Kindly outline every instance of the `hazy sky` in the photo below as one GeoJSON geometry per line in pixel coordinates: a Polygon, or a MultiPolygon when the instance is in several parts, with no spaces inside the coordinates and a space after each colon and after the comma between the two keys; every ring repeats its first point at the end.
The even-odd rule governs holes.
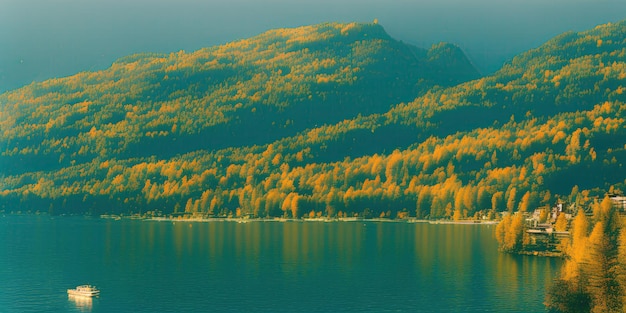
{"type": "Polygon", "coordinates": [[[626,19],[626,0],[362,0],[98,0],[0,0],[0,92],[49,78],[67,76],[81,71],[104,69],[119,57],[138,52],[169,52],[181,50],[189,51],[252,36],[272,28],[293,27],[324,22],[370,22],[376,18],[394,38],[426,48],[434,43],[445,41],[459,45],[483,73],[494,71],[505,61],[521,52],[539,45],[557,34],[570,30],[579,31],[601,24],[626,19]]]}

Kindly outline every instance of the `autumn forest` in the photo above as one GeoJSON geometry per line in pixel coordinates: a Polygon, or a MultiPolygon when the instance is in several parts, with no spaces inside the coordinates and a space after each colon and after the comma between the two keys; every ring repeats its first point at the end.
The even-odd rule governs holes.
{"type": "Polygon", "coordinates": [[[196,51],[167,54],[142,53],[118,59],[109,69],[39,82],[0,95],[0,211],[39,211],[54,214],[142,214],[149,211],[200,216],[300,217],[311,216],[457,219],[490,216],[503,211],[531,210],[580,193],[592,198],[626,189],[626,129],[624,125],[626,90],[626,21],[576,33],[566,33],[514,58],[494,74],[482,77],[457,45],[441,43],[424,50],[391,38],[378,23],[326,24],[270,31],[251,38],[196,51]]]}

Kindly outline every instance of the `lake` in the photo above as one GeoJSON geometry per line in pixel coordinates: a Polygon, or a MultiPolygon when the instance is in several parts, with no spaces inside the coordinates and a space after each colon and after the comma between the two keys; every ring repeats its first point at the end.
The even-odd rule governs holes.
{"type": "Polygon", "coordinates": [[[80,217],[56,217],[29,215],[7,215],[0,218],[0,312],[348,312],[545,312],[543,304],[545,288],[559,271],[561,260],[543,257],[517,256],[499,253],[493,234],[495,226],[376,222],[255,222],[241,223],[224,221],[202,222],[115,220],[80,217]],[[101,296],[92,301],[68,298],[66,290],[81,284],[94,284],[101,290],[101,296]]]}

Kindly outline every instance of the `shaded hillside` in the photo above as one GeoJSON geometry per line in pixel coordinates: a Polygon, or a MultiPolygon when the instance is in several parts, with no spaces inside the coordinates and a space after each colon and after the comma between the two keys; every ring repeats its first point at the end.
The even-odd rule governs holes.
{"type": "MultiPolygon", "coordinates": [[[[38,171],[27,167],[2,177],[2,202],[5,208],[15,207],[63,212],[136,212],[157,209],[167,212],[184,212],[209,215],[248,214],[259,216],[345,215],[441,217],[458,218],[510,210],[524,210],[553,203],[558,197],[564,199],[582,189],[589,196],[602,194],[609,189],[623,190],[626,176],[626,129],[624,125],[626,78],[626,22],[603,26],[585,32],[564,34],[531,51],[520,55],[493,75],[457,85],[455,77],[471,76],[471,68],[454,46],[443,44],[422,52],[387,39],[423,68],[429,68],[430,81],[416,77],[415,71],[401,75],[374,62],[367,69],[374,77],[364,76],[345,86],[342,74],[328,78],[333,85],[324,95],[355,95],[359,109],[348,107],[345,112],[327,108],[322,111],[324,125],[317,126],[305,116],[281,126],[282,135],[242,146],[240,127],[249,125],[242,111],[252,114],[255,107],[244,104],[224,115],[227,132],[222,145],[199,145],[194,136],[184,137],[195,142],[180,149],[170,141],[160,140],[177,132],[167,128],[152,130],[168,134],[152,133],[156,143],[144,145],[144,141],[114,141],[124,137],[106,137],[97,126],[92,140],[103,143],[74,163],[52,171],[38,171]],[[390,93],[385,99],[397,99],[398,105],[373,108],[362,96],[382,97],[376,80],[385,75],[390,93]],[[146,156],[155,145],[168,152],[146,156]],[[131,146],[141,150],[137,153],[117,154],[113,151],[129,151],[131,146]],[[403,102],[404,93],[413,94],[409,102],[403,102]],[[127,150],[108,150],[113,145],[127,150]],[[403,87],[396,82],[411,82],[403,87]]],[[[6,158],[27,158],[36,154],[11,141],[37,142],[25,136],[9,138],[6,158]]],[[[292,92],[287,105],[270,105],[275,121],[298,104],[299,93],[292,92]]],[[[194,125],[212,117],[195,110],[195,119],[188,118],[192,126],[176,123],[176,131],[194,135],[194,125]]],[[[184,119],[186,105],[160,113],[153,106],[143,105],[142,110],[153,110],[152,115],[184,119]]],[[[156,118],[145,124],[133,124],[136,112],[130,111],[123,118],[123,126],[149,128],[160,124],[156,118]]],[[[22,130],[44,126],[28,126],[16,117],[11,126],[22,130]]],[[[3,95],[3,106],[14,103],[17,92],[3,95]]],[[[273,76],[267,80],[267,88],[279,86],[273,76]]],[[[20,102],[36,102],[38,98],[31,94],[20,102]]],[[[303,86],[318,88],[326,81],[303,86]]],[[[258,136],[266,134],[255,126],[258,136]]],[[[374,50],[362,55],[378,55],[374,50]]],[[[366,25],[375,30],[380,26],[366,25]]]]}
{"type": "Polygon", "coordinates": [[[314,126],[337,122],[363,114],[386,112],[392,104],[410,99],[436,85],[450,86],[479,76],[462,52],[455,47],[442,45],[427,51],[407,46],[389,37],[379,24],[347,24],[325,24],[289,29],[272,30],[255,37],[190,53],[179,52],[168,55],[140,54],[122,58],[106,70],[37,83],[0,96],[2,130],[0,163],[3,173],[16,174],[37,170],[59,169],[77,163],[91,162],[95,157],[101,160],[153,156],[164,158],[201,149],[210,150],[256,144],[266,144],[314,126]]]}

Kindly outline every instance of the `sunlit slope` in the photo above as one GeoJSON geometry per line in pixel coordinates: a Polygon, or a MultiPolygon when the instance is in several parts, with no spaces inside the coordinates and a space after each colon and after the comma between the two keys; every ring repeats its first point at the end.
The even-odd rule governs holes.
{"type": "MultiPolygon", "coordinates": [[[[459,218],[507,210],[528,209],[554,203],[557,197],[567,198],[573,189],[591,189],[583,194],[590,196],[625,188],[626,132],[624,121],[626,78],[626,23],[621,22],[578,33],[567,33],[517,57],[493,75],[459,84],[449,81],[451,88],[435,87],[415,95],[406,101],[378,111],[370,111],[333,123],[296,129],[268,142],[215,149],[207,147],[181,155],[127,158],[104,155],[55,170],[4,175],[1,186],[3,205],[57,212],[135,212],[155,209],[208,215],[249,214],[261,216],[345,215],[443,217],[459,218]]],[[[458,51],[454,46],[437,45],[428,52],[406,47],[417,60],[424,60],[431,67],[457,52],[438,55],[435,51],[458,51]]],[[[437,78],[438,82],[454,76],[455,70],[437,78]]]]}
{"type": "Polygon", "coordinates": [[[15,174],[38,170],[60,169],[69,165],[100,160],[155,156],[161,159],[200,149],[209,150],[255,144],[265,144],[308,128],[368,114],[387,111],[393,104],[410,99],[436,85],[449,86],[478,77],[477,72],[457,47],[441,44],[428,51],[408,46],[389,37],[379,24],[325,24],[289,29],[272,30],[255,37],[189,53],[155,54],[139,54],[120,59],[107,70],[81,73],[73,76],[36,83],[0,96],[2,133],[0,162],[3,173],[15,174]]]}

